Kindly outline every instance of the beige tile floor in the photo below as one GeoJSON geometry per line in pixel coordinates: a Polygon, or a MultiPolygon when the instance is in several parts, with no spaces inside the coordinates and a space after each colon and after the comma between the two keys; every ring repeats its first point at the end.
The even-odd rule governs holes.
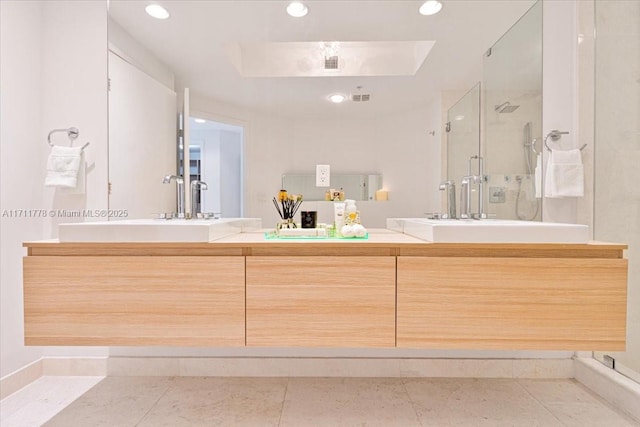
{"type": "Polygon", "coordinates": [[[617,411],[575,380],[540,380],[445,378],[248,378],[193,377],[43,377],[24,389],[0,402],[1,427],[18,426],[109,426],[177,426],[331,426],[405,426],[571,426],[590,427],[640,426],[637,422],[617,411]]]}

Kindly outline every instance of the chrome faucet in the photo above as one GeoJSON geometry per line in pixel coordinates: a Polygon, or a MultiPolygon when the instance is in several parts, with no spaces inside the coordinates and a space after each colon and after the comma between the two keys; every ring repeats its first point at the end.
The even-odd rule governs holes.
{"type": "Polygon", "coordinates": [[[193,180],[190,185],[191,187],[191,212],[192,218],[197,218],[198,214],[202,214],[202,206],[199,202],[199,198],[197,197],[199,190],[207,190],[208,186],[205,182],[197,180],[193,180]]]}
{"type": "Polygon", "coordinates": [[[182,176],[172,175],[166,175],[163,180],[163,184],[169,184],[173,180],[175,180],[177,187],[177,218],[185,218],[185,205],[184,201],[185,193],[184,184],[184,180],[182,176]]]}
{"type": "Polygon", "coordinates": [[[447,195],[447,211],[445,219],[456,219],[455,183],[451,180],[447,180],[442,182],[439,186],[439,191],[445,191],[446,189],[447,195]]]}

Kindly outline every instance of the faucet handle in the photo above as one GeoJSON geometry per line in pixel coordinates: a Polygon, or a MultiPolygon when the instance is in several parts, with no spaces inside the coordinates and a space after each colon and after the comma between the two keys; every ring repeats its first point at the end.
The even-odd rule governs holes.
{"type": "Polygon", "coordinates": [[[182,176],[174,175],[168,174],[170,175],[166,175],[163,179],[163,184],[169,184],[173,178],[177,183],[184,183],[184,180],[182,176]]]}
{"type": "Polygon", "coordinates": [[[193,191],[196,187],[200,187],[200,189],[205,190],[209,189],[208,188],[208,186],[206,182],[198,180],[192,180],[190,185],[193,191]]]}
{"type": "Polygon", "coordinates": [[[449,187],[451,187],[455,188],[455,182],[452,180],[445,180],[441,182],[439,186],[439,190],[445,190],[449,187]]]}

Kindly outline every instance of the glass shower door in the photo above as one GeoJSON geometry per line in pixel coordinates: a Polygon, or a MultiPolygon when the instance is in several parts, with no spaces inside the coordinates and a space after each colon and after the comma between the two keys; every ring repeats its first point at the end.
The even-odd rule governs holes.
{"type": "Polygon", "coordinates": [[[595,0],[595,22],[597,34],[595,42],[595,169],[594,236],[596,240],[626,243],[629,247],[626,253],[629,264],[627,319],[627,346],[625,352],[596,352],[594,357],[611,365],[615,360],[615,369],[640,383],[640,167],[640,82],[637,78],[640,74],[640,1],[613,1],[595,0]]]}
{"type": "MultiPolygon", "coordinates": [[[[458,185],[463,176],[470,175],[469,170],[470,158],[478,156],[480,147],[480,82],[473,87],[469,91],[449,109],[447,113],[447,179],[453,181],[458,185]]],[[[470,173],[477,173],[477,166],[474,166],[474,170],[470,173]]],[[[476,161],[472,165],[478,165],[476,161]]]]}

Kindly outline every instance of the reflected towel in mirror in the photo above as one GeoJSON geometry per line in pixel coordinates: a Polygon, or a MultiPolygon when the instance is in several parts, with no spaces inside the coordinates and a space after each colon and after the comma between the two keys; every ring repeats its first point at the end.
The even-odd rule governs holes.
{"type": "Polygon", "coordinates": [[[536,158],[536,164],[534,172],[535,197],[537,199],[542,197],[542,166],[541,155],[537,153],[536,158]]]}
{"type": "Polygon", "coordinates": [[[575,197],[582,197],[584,194],[584,173],[580,149],[573,149],[571,150],[551,150],[549,157],[545,178],[545,197],[550,198],[575,197]]]}

